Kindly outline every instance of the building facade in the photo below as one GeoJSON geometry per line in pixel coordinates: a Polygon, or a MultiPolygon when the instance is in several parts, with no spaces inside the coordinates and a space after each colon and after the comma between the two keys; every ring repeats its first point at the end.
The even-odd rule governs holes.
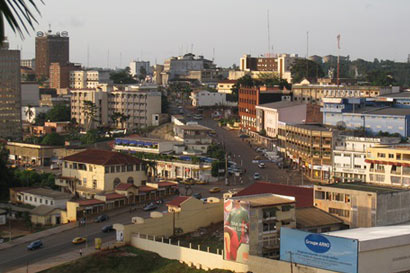
{"type": "Polygon", "coordinates": [[[213,129],[200,125],[194,124],[192,125],[174,125],[174,136],[177,141],[182,141],[184,144],[188,152],[193,153],[206,153],[209,147],[212,143],[212,138],[210,135],[213,129]]]}
{"type": "MultiPolygon", "coordinates": [[[[110,72],[101,70],[71,70],[69,74],[69,84],[70,88],[75,89],[94,89],[98,88],[102,84],[109,84],[113,81],[110,80],[110,72]]],[[[75,68],[78,69],[78,67],[75,68]]]]}
{"type": "Polygon", "coordinates": [[[217,92],[212,92],[205,90],[199,90],[191,92],[190,98],[192,101],[192,106],[196,107],[209,106],[219,106],[226,105],[227,103],[226,98],[226,94],[217,92]]]}
{"type": "Polygon", "coordinates": [[[174,152],[174,146],[182,142],[170,141],[159,139],[153,139],[141,137],[125,137],[123,138],[115,138],[115,144],[114,149],[117,151],[126,151],[132,153],[144,153],[161,154],[174,152]]]}
{"type": "Polygon", "coordinates": [[[35,44],[35,61],[36,63],[35,68],[37,77],[44,77],[49,78],[50,74],[50,63],[59,63],[62,65],[69,63],[69,37],[66,36],[64,32],[60,33],[59,32],[52,34],[51,30],[46,33],[42,33],[36,37],[35,44]]]}
{"type": "Polygon", "coordinates": [[[16,203],[25,204],[37,207],[43,205],[55,207],[64,209],[66,206],[66,202],[70,200],[73,197],[70,194],[58,191],[56,191],[44,188],[11,188],[10,190],[11,202],[16,203]]]}
{"type": "Polygon", "coordinates": [[[232,94],[232,89],[236,83],[238,81],[234,80],[221,80],[223,81],[219,81],[217,85],[217,89],[219,93],[232,94]]]}
{"type": "Polygon", "coordinates": [[[70,63],[63,64],[59,63],[51,63],[50,66],[50,71],[49,86],[50,88],[59,89],[70,88],[70,75],[71,71],[75,70],[80,68],[80,65],[77,65],[70,63]]]}
{"type": "Polygon", "coordinates": [[[21,103],[22,96],[21,92],[20,75],[20,50],[10,50],[9,47],[8,42],[5,40],[0,48],[0,138],[11,139],[21,139],[22,137],[21,103]]]}
{"type": "Polygon", "coordinates": [[[143,74],[147,75],[151,73],[150,61],[133,61],[129,63],[130,73],[133,77],[139,76],[143,74]],[[145,73],[141,73],[142,70],[145,70],[145,73]]]}

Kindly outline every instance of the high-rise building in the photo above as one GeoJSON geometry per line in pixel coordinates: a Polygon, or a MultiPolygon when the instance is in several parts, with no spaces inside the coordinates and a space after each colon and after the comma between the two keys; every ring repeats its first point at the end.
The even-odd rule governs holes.
{"type": "Polygon", "coordinates": [[[59,63],[62,65],[69,63],[69,37],[67,36],[67,32],[58,32],[53,35],[50,29],[47,33],[39,32],[36,38],[36,60],[35,60],[37,77],[45,77],[49,78],[50,68],[50,63],[59,63]]]}
{"type": "Polygon", "coordinates": [[[132,61],[129,66],[130,68],[130,73],[133,77],[143,75],[141,74],[145,74],[146,75],[151,73],[150,62],[148,61],[132,61]],[[141,70],[145,70],[145,73],[141,73],[144,72],[141,70]]]}
{"type": "Polygon", "coordinates": [[[65,64],[57,63],[51,63],[50,66],[50,77],[49,82],[50,88],[60,89],[69,88],[70,86],[70,72],[75,70],[77,69],[81,69],[81,65],[76,65],[72,63],[65,64]]]}
{"type": "Polygon", "coordinates": [[[0,48],[0,138],[13,139],[20,139],[22,136],[21,111],[21,97],[20,74],[20,50],[10,50],[6,40],[0,48]]]}

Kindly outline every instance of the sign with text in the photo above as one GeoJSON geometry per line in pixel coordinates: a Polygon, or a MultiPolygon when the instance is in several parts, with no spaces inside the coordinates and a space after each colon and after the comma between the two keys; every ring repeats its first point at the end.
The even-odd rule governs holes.
{"type": "Polygon", "coordinates": [[[294,229],[291,229],[282,227],[280,231],[280,260],[306,265],[308,266],[346,273],[358,273],[358,241],[353,239],[343,238],[316,233],[310,233],[294,229]]]}

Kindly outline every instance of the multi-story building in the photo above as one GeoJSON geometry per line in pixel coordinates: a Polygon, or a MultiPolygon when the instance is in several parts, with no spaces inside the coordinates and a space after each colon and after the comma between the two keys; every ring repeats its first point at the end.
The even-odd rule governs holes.
{"type": "Polygon", "coordinates": [[[379,105],[366,103],[365,99],[352,98],[348,99],[338,98],[323,98],[323,106],[321,110],[323,113],[323,124],[336,127],[341,127],[347,129],[360,130],[370,134],[378,134],[380,131],[392,134],[396,133],[404,137],[410,136],[410,108],[398,107],[393,107],[387,104],[383,104],[379,105]]]}
{"type": "Polygon", "coordinates": [[[369,227],[400,224],[410,221],[410,213],[409,209],[410,203],[410,191],[396,188],[376,186],[376,185],[361,183],[336,183],[327,185],[314,185],[314,205],[318,208],[338,217],[344,221],[350,228],[363,227],[369,227]]]}
{"type": "Polygon", "coordinates": [[[8,42],[5,40],[0,47],[0,138],[13,139],[21,139],[22,135],[21,106],[21,96],[20,73],[20,50],[10,50],[8,42]]]}
{"type": "Polygon", "coordinates": [[[78,194],[78,195],[89,199],[93,198],[97,194],[113,193],[116,187],[122,183],[132,184],[138,187],[142,185],[146,179],[146,175],[145,168],[142,161],[132,156],[117,152],[91,149],[63,158],[62,175],[56,179],[56,185],[60,186],[64,191],[78,194]]]}
{"type": "Polygon", "coordinates": [[[143,74],[147,75],[151,73],[150,61],[133,61],[129,63],[130,73],[133,77],[139,76],[142,74],[141,71],[141,69],[145,70],[145,73],[143,74]]]}
{"type": "Polygon", "coordinates": [[[225,201],[225,211],[231,207],[230,214],[226,215],[224,220],[225,224],[224,231],[225,229],[225,243],[229,242],[233,245],[232,239],[227,242],[227,238],[231,238],[228,230],[232,229],[238,231],[236,225],[245,223],[245,227],[242,232],[249,234],[249,254],[259,256],[273,258],[278,258],[279,254],[280,230],[281,227],[296,228],[295,209],[295,197],[265,193],[267,194],[262,194],[233,197],[225,201]],[[237,202],[242,209],[242,216],[246,213],[250,216],[238,220],[238,216],[234,217],[230,217],[231,213],[235,214],[238,209],[237,202]],[[240,220],[240,223],[236,222],[240,220]]]}
{"type": "Polygon", "coordinates": [[[261,132],[263,129],[268,137],[276,138],[278,133],[279,122],[294,124],[307,122],[311,123],[315,122],[320,124],[322,120],[322,115],[319,108],[314,105],[310,104],[303,104],[286,100],[287,101],[282,101],[263,104],[256,106],[256,131],[261,132]]]}
{"type": "Polygon", "coordinates": [[[292,87],[293,96],[293,100],[304,103],[310,103],[321,104],[321,98],[368,98],[377,97],[381,95],[390,94],[399,92],[399,87],[390,87],[368,86],[333,85],[319,84],[311,84],[307,81],[302,82],[304,83],[298,84],[294,84],[292,87]]]}
{"type": "Polygon", "coordinates": [[[332,160],[333,138],[337,135],[335,131],[318,124],[285,124],[279,127],[278,136],[280,151],[295,163],[302,169],[305,176],[312,181],[329,183],[330,181],[332,169],[332,160]]]}
{"type": "Polygon", "coordinates": [[[134,87],[128,87],[124,90],[112,89],[93,89],[71,90],[71,115],[81,126],[92,128],[98,126],[111,126],[119,128],[131,129],[148,127],[157,124],[156,120],[161,112],[161,93],[153,87],[136,86],[134,87]],[[90,119],[84,111],[84,101],[91,101],[95,106],[95,120],[90,123],[90,119]],[[124,118],[115,118],[115,113],[122,114],[124,118]]]}
{"type": "Polygon", "coordinates": [[[281,90],[275,87],[273,88],[267,88],[265,85],[260,87],[240,87],[238,94],[238,113],[241,119],[241,128],[249,132],[256,132],[257,125],[256,106],[267,103],[286,100],[291,101],[291,91],[287,90],[281,90]]]}
{"type": "Polygon", "coordinates": [[[218,82],[217,86],[216,90],[217,89],[219,93],[232,94],[232,89],[236,83],[238,81],[236,80],[223,80],[218,82]]]}
{"type": "MultiPolygon", "coordinates": [[[[156,170],[155,175],[160,178],[169,179],[180,179],[187,180],[192,179],[196,181],[215,181],[215,178],[212,177],[211,169],[212,169],[211,163],[207,162],[193,162],[191,157],[187,156],[181,156],[168,160],[155,160],[155,166],[156,170]]],[[[151,170],[150,173],[152,175],[154,174],[151,170]]]]}
{"type": "Polygon", "coordinates": [[[39,86],[37,82],[21,82],[21,104],[23,107],[26,106],[37,106],[39,105],[40,97],[39,86]]]}
{"type": "Polygon", "coordinates": [[[97,88],[100,84],[109,84],[113,81],[110,80],[110,72],[108,71],[96,70],[76,70],[74,71],[70,71],[69,78],[69,84],[70,88],[75,89],[93,89],[97,88]]]}
{"type": "Polygon", "coordinates": [[[43,205],[61,208],[65,209],[67,200],[68,202],[72,197],[72,195],[67,193],[52,190],[44,188],[32,188],[19,187],[15,188],[10,188],[10,201],[13,203],[18,203],[25,204],[37,207],[43,205]]]}
{"type": "Polygon", "coordinates": [[[49,86],[50,88],[59,89],[69,88],[70,86],[70,75],[71,71],[81,68],[80,65],[77,65],[70,63],[63,64],[59,63],[51,63],[50,66],[50,73],[49,86]]]}
{"type": "Polygon", "coordinates": [[[333,180],[341,182],[366,182],[367,163],[365,161],[367,152],[369,148],[379,145],[397,144],[401,142],[401,137],[358,137],[346,135],[340,135],[335,139],[333,153],[333,180]]]}
{"type": "Polygon", "coordinates": [[[44,113],[46,113],[52,108],[48,106],[23,106],[21,109],[21,111],[22,121],[34,124],[36,119],[39,114],[44,113]]]}
{"type": "Polygon", "coordinates": [[[181,142],[164,140],[160,139],[155,139],[133,136],[129,136],[131,137],[126,137],[116,138],[114,148],[117,151],[124,151],[132,153],[144,153],[161,154],[174,152],[174,146],[183,143],[181,142]]]}
{"type": "Polygon", "coordinates": [[[33,69],[34,71],[35,69],[35,58],[31,59],[21,59],[20,64],[21,66],[33,69]]]}
{"type": "Polygon", "coordinates": [[[57,32],[53,35],[50,29],[49,31],[45,33],[39,32],[40,35],[37,36],[35,41],[36,49],[35,59],[36,65],[35,67],[36,71],[37,77],[44,77],[49,78],[50,68],[50,63],[59,63],[62,65],[69,63],[69,38],[66,32],[57,32]]]}
{"type": "Polygon", "coordinates": [[[190,98],[192,101],[192,106],[196,107],[209,106],[220,106],[227,105],[226,96],[226,94],[217,92],[212,92],[205,90],[198,90],[191,92],[190,98]]]}
{"type": "Polygon", "coordinates": [[[377,184],[400,187],[410,187],[410,146],[406,145],[394,145],[390,146],[371,147],[367,150],[366,159],[366,182],[377,184]]]}
{"type": "Polygon", "coordinates": [[[173,129],[175,138],[178,141],[183,141],[183,142],[187,149],[187,152],[193,152],[206,153],[209,147],[212,143],[212,138],[210,134],[213,130],[207,127],[201,125],[195,124],[190,125],[174,125],[173,129]]]}

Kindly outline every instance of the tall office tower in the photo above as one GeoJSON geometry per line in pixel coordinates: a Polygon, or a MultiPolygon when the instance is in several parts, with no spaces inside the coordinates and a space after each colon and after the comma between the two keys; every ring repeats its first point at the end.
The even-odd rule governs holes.
{"type": "Polygon", "coordinates": [[[20,50],[10,50],[7,41],[4,41],[2,46],[0,48],[0,138],[11,139],[16,140],[21,139],[22,135],[21,108],[21,97],[20,74],[20,50]]]}
{"type": "Polygon", "coordinates": [[[50,64],[53,63],[58,63],[62,65],[65,65],[69,63],[69,39],[67,31],[52,33],[50,29],[47,33],[39,32],[37,33],[36,42],[35,41],[36,47],[36,66],[35,70],[36,70],[37,77],[45,77],[49,78],[50,64]]]}

